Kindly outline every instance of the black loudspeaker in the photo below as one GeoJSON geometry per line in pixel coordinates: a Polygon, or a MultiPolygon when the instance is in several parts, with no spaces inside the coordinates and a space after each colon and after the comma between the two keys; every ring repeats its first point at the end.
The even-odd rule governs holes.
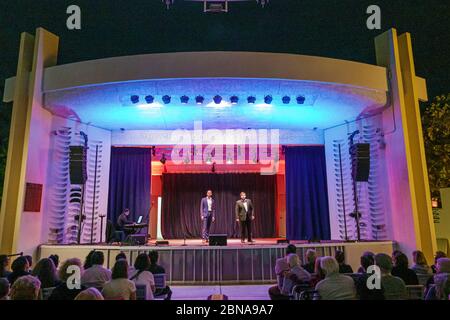
{"type": "Polygon", "coordinates": [[[213,235],[210,235],[209,238],[209,245],[212,246],[227,246],[227,235],[225,234],[217,234],[213,235]]]}
{"type": "Polygon", "coordinates": [[[159,240],[155,242],[156,246],[167,246],[169,245],[169,241],[165,240],[159,240]]]}
{"type": "Polygon", "coordinates": [[[128,236],[130,237],[130,241],[131,245],[146,245],[147,243],[147,236],[143,234],[135,234],[128,236]]]}
{"type": "Polygon", "coordinates": [[[277,239],[277,244],[288,244],[291,242],[287,239],[277,239]]]}
{"type": "Polygon", "coordinates": [[[350,151],[352,160],[352,174],[354,181],[359,182],[367,182],[369,178],[370,170],[370,144],[366,143],[358,143],[353,145],[350,151]]]}
{"type": "Polygon", "coordinates": [[[84,184],[87,180],[87,151],[85,147],[81,146],[70,146],[69,165],[70,183],[76,185],[80,185],[84,184]]]}

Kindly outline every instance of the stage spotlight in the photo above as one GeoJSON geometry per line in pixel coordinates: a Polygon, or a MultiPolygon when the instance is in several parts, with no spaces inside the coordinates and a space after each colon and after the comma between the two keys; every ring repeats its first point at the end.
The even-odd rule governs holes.
{"type": "Polygon", "coordinates": [[[195,98],[196,102],[196,104],[200,105],[203,104],[204,100],[204,97],[199,95],[200,96],[198,96],[195,98]]]}
{"type": "Polygon", "coordinates": [[[165,104],[170,104],[171,100],[171,97],[168,95],[164,95],[162,98],[162,100],[164,103],[165,104]]]}
{"type": "Polygon", "coordinates": [[[130,97],[132,103],[135,104],[139,103],[139,99],[140,99],[138,95],[132,95],[131,98],[130,97]]]}
{"type": "Polygon", "coordinates": [[[151,95],[147,95],[145,98],[145,100],[147,104],[152,104],[154,101],[154,97],[151,95]]]}
{"type": "Polygon", "coordinates": [[[288,96],[284,96],[282,99],[283,104],[289,104],[291,100],[292,99],[288,96]]]}
{"type": "Polygon", "coordinates": [[[234,95],[235,96],[231,96],[230,99],[231,104],[236,105],[238,103],[239,99],[238,97],[234,95]]]}
{"type": "Polygon", "coordinates": [[[213,99],[215,103],[216,104],[220,104],[222,101],[222,97],[220,95],[216,95],[216,97],[215,95],[213,99]]]}
{"type": "Polygon", "coordinates": [[[216,162],[213,162],[211,170],[212,173],[215,173],[216,171],[216,166],[215,168],[216,162]]]}
{"type": "Polygon", "coordinates": [[[297,99],[297,104],[301,104],[300,105],[304,104],[306,99],[305,97],[300,95],[301,96],[297,96],[296,101],[297,99]]]}
{"type": "Polygon", "coordinates": [[[152,146],[151,149],[152,156],[155,156],[156,154],[156,146],[152,146]]]}
{"type": "Polygon", "coordinates": [[[189,101],[189,97],[185,95],[184,95],[180,97],[180,100],[181,104],[187,104],[189,101]]]}
{"type": "Polygon", "coordinates": [[[160,162],[164,165],[165,164],[167,160],[164,153],[163,153],[161,157],[160,162]]]}
{"type": "Polygon", "coordinates": [[[250,104],[254,104],[256,101],[256,97],[252,96],[249,96],[247,99],[248,103],[250,104]]]}
{"type": "Polygon", "coordinates": [[[264,99],[265,104],[271,104],[273,99],[271,95],[266,95],[264,99]]]}

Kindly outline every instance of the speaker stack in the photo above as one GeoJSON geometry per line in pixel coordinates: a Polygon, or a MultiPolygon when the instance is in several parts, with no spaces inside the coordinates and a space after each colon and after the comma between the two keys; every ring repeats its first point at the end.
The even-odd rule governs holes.
{"type": "Polygon", "coordinates": [[[87,179],[87,151],[86,147],[82,146],[70,146],[69,166],[70,178],[70,183],[74,185],[82,185],[86,183],[87,179]]]}
{"type": "Polygon", "coordinates": [[[370,144],[366,143],[356,143],[351,147],[350,151],[352,162],[352,176],[354,181],[359,182],[367,182],[369,178],[370,170],[370,144]]]}

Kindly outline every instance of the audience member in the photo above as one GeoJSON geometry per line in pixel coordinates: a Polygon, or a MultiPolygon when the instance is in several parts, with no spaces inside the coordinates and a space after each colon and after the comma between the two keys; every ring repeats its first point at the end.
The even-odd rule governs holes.
{"type": "Polygon", "coordinates": [[[83,269],[85,270],[89,269],[92,265],[91,259],[92,255],[96,252],[95,250],[91,250],[86,257],[83,265],[83,269]]]}
{"type": "Polygon", "coordinates": [[[94,287],[100,290],[102,289],[105,283],[111,280],[111,271],[103,267],[104,261],[104,253],[100,251],[96,251],[91,254],[90,261],[91,267],[85,270],[81,278],[81,284],[88,288],[90,287],[94,287]]]}
{"type": "Polygon", "coordinates": [[[393,266],[391,256],[382,253],[375,256],[375,261],[376,265],[380,268],[381,276],[381,286],[384,292],[384,296],[386,300],[399,300],[406,299],[407,295],[405,282],[401,278],[393,276],[391,273],[393,266]]]}
{"type": "Polygon", "coordinates": [[[81,283],[81,279],[77,279],[76,276],[78,272],[81,277],[83,273],[83,269],[82,264],[80,260],[76,258],[72,258],[67,260],[63,262],[58,272],[61,283],[55,288],[49,298],[49,300],[72,300],[82,291],[86,289],[81,283]]]}
{"type": "Polygon", "coordinates": [[[374,265],[375,254],[373,252],[367,251],[363,253],[360,260],[361,261],[361,265],[358,270],[357,273],[366,273],[366,268],[371,265],[374,265]],[[364,265],[363,263],[364,261],[364,265]]]}
{"type": "Polygon", "coordinates": [[[317,257],[315,260],[314,272],[312,275],[310,285],[311,283],[311,287],[315,287],[317,283],[324,279],[325,279],[325,274],[323,270],[321,268],[320,264],[322,257],[317,257]]]}
{"type": "Polygon", "coordinates": [[[9,271],[8,270],[9,265],[10,261],[9,257],[6,255],[0,255],[0,278],[7,278],[11,272],[9,271]]]}
{"type": "Polygon", "coordinates": [[[25,257],[25,258],[28,262],[28,270],[26,270],[29,274],[31,273],[33,266],[33,260],[32,256],[28,255],[23,256],[25,257]]]}
{"type": "Polygon", "coordinates": [[[115,261],[117,261],[121,259],[127,260],[127,257],[125,253],[123,252],[121,252],[117,254],[115,258],[115,261]]]}
{"type": "Polygon", "coordinates": [[[37,300],[39,296],[40,287],[41,283],[37,278],[30,275],[25,275],[27,276],[22,276],[16,279],[14,283],[11,288],[10,299],[13,300],[37,300]]]}
{"type": "Polygon", "coordinates": [[[146,300],[153,300],[154,298],[153,294],[156,290],[155,285],[153,274],[149,271],[150,265],[150,260],[148,255],[144,253],[138,255],[135,261],[134,267],[134,271],[130,273],[130,279],[134,282],[137,287],[141,285],[146,287],[146,300]]]}
{"type": "Polygon", "coordinates": [[[45,258],[38,261],[31,274],[36,277],[40,280],[41,284],[41,289],[57,287],[60,283],[57,273],[56,268],[52,260],[48,258],[45,258]]]}
{"type": "Polygon", "coordinates": [[[434,261],[435,263],[431,266],[432,270],[433,273],[437,273],[436,268],[437,261],[441,258],[447,258],[447,257],[446,253],[445,253],[441,251],[437,251],[435,255],[435,261],[434,261]]]}
{"type": "Polygon", "coordinates": [[[289,264],[286,258],[291,254],[295,254],[297,250],[296,246],[291,244],[287,246],[285,256],[280,258],[276,260],[275,267],[275,272],[277,279],[277,285],[269,288],[269,295],[272,300],[278,300],[278,298],[285,300],[287,298],[283,295],[281,295],[281,291],[283,287],[284,276],[285,272],[289,271],[289,264]]]}
{"type": "Polygon", "coordinates": [[[395,257],[394,264],[394,266],[391,273],[392,275],[401,278],[405,283],[405,285],[417,285],[419,284],[417,275],[416,274],[413,270],[409,268],[409,263],[408,259],[406,255],[402,253],[398,253],[395,257]]]}
{"type": "Polygon", "coordinates": [[[368,281],[369,277],[373,275],[373,271],[368,268],[375,264],[373,255],[371,254],[364,253],[360,258],[360,263],[361,265],[358,271],[357,277],[354,279],[356,288],[357,296],[360,300],[384,300],[384,293],[383,288],[378,289],[374,288],[369,288],[368,281]]]}
{"type": "Polygon", "coordinates": [[[317,258],[316,251],[313,249],[307,249],[305,257],[306,261],[304,265],[302,265],[303,268],[311,274],[315,272],[316,258],[317,258]]]}
{"type": "Polygon", "coordinates": [[[292,253],[288,255],[287,259],[289,267],[289,271],[285,272],[283,286],[281,292],[282,294],[287,296],[291,295],[294,285],[298,283],[308,283],[311,279],[311,274],[307,271],[301,267],[300,259],[297,254],[292,253]]]}
{"type": "Polygon", "coordinates": [[[10,286],[9,281],[5,278],[0,278],[0,301],[3,300],[8,300],[9,298],[10,286]]]}
{"type": "Polygon", "coordinates": [[[104,300],[104,298],[100,291],[97,289],[93,287],[87,289],[82,291],[76,296],[74,300],[104,300]]]}
{"type": "Polygon", "coordinates": [[[56,269],[58,269],[59,264],[60,260],[59,261],[59,256],[55,254],[51,255],[50,254],[49,259],[51,259],[52,260],[54,264],[56,269]]]}
{"type": "Polygon", "coordinates": [[[7,276],[8,280],[12,286],[16,280],[20,277],[24,276],[29,275],[29,263],[27,259],[23,256],[20,256],[13,261],[11,268],[12,268],[12,272],[7,276]]]}
{"type": "MultiPolygon", "coordinates": [[[[150,264],[149,270],[153,275],[160,274],[166,274],[165,269],[160,265],[158,265],[158,261],[159,257],[158,251],[154,250],[149,252],[150,264]]],[[[157,288],[154,294],[156,296],[166,296],[165,300],[170,300],[172,295],[172,292],[169,286],[164,287],[166,288],[157,288]]]]}
{"type": "Polygon", "coordinates": [[[356,291],[353,279],[350,277],[339,273],[339,265],[334,257],[323,257],[320,261],[320,266],[323,271],[325,275],[325,279],[321,280],[315,287],[315,289],[319,294],[322,300],[352,300],[356,298],[356,291]]]}
{"type": "Polygon", "coordinates": [[[128,269],[128,264],[126,260],[120,259],[114,263],[115,264],[112,270],[112,280],[106,283],[103,288],[102,293],[105,299],[110,300],[136,300],[136,287],[134,282],[129,280],[128,269]]]}
{"type": "MultiPolygon", "coordinates": [[[[437,298],[436,285],[436,277],[442,277],[439,275],[449,275],[450,273],[450,259],[448,258],[440,258],[435,262],[436,268],[435,266],[436,273],[435,275],[431,277],[427,283],[426,290],[425,294],[426,300],[436,300],[437,298]]],[[[439,278],[442,279],[444,278],[439,278]]]]}
{"type": "Polygon", "coordinates": [[[345,264],[345,255],[343,251],[337,250],[335,253],[335,258],[339,265],[339,273],[348,274],[353,273],[353,270],[351,266],[347,264],[345,264]]]}
{"type": "Polygon", "coordinates": [[[434,276],[434,281],[435,285],[429,290],[425,300],[449,300],[450,298],[450,274],[448,273],[439,273],[434,276]]]}

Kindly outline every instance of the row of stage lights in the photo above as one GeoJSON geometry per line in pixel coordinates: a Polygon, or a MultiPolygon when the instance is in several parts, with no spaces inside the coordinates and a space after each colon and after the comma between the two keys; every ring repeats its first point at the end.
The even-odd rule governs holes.
{"type": "MultiPolygon", "coordinates": [[[[146,104],[153,104],[155,101],[155,97],[151,95],[144,96],[146,104]]],[[[180,103],[185,105],[189,103],[190,98],[186,95],[180,96],[180,103]]],[[[195,97],[195,101],[197,105],[202,105],[206,99],[200,95],[195,97]]],[[[167,105],[171,103],[172,97],[168,95],[164,95],[162,98],[162,102],[167,105]]],[[[297,104],[302,105],[304,104],[306,99],[305,96],[300,95],[296,97],[297,104]]],[[[137,95],[132,95],[130,99],[133,104],[140,104],[140,97],[137,95]]],[[[222,96],[218,95],[213,97],[213,100],[216,105],[220,105],[223,100],[222,96]]],[[[231,96],[229,100],[232,105],[236,105],[239,101],[239,97],[234,95],[235,96],[231,96]]],[[[256,104],[256,96],[247,96],[247,104],[256,104]]],[[[270,95],[266,95],[264,98],[264,103],[270,105],[274,98],[270,95]]],[[[282,97],[282,102],[287,105],[291,103],[291,97],[286,95],[282,97]]]]}

